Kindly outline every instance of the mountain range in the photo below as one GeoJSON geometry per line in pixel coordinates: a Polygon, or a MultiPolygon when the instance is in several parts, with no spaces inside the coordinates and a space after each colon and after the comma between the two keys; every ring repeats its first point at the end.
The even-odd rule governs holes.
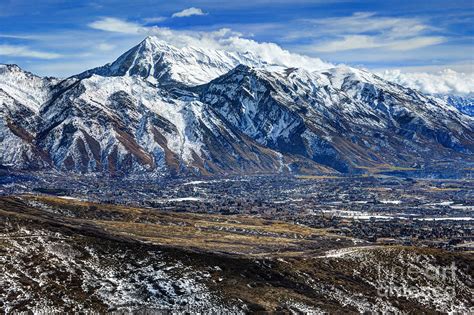
{"type": "Polygon", "coordinates": [[[252,54],[192,47],[177,48],[154,37],[149,37],[111,63],[65,79],[36,76],[13,65],[0,65],[0,165],[25,170],[51,170],[86,173],[104,173],[116,176],[145,174],[149,176],[272,173],[282,172],[319,174],[360,172],[372,168],[417,168],[445,162],[455,168],[474,162],[474,119],[452,106],[453,99],[430,96],[385,80],[367,71],[340,65],[314,72],[267,63],[252,54]]]}

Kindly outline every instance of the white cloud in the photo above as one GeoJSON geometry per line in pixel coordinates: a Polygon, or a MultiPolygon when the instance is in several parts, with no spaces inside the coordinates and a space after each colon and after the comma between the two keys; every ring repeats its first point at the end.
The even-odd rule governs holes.
{"type": "Polygon", "coordinates": [[[0,34],[0,38],[15,39],[30,40],[35,39],[35,36],[27,35],[18,35],[4,34],[0,34]]]}
{"type": "Polygon", "coordinates": [[[161,16],[157,16],[159,17],[148,17],[143,19],[144,22],[148,24],[153,23],[157,23],[165,21],[168,18],[161,16]]]}
{"type": "Polygon", "coordinates": [[[110,51],[114,49],[115,47],[116,46],[108,43],[101,43],[97,45],[97,49],[100,51],[110,51]]]}
{"type": "Polygon", "coordinates": [[[388,49],[395,50],[403,51],[412,50],[429,46],[437,45],[446,41],[445,37],[435,36],[419,36],[407,39],[397,40],[390,43],[386,46],[388,49]]]}
{"type": "Polygon", "coordinates": [[[0,55],[8,56],[21,57],[28,57],[40,59],[56,59],[62,57],[62,55],[56,53],[52,53],[34,50],[30,48],[25,46],[5,45],[0,45],[0,55]]]}
{"type": "Polygon", "coordinates": [[[326,52],[345,51],[349,50],[364,49],[383,48],[391,50],[406,51],[442,43],[446,40],[442,37],[434,36],[429,37],[425,36],[420,36],[406,39],[388,40],[377,36],[359,35],[349,35],[340,40],[336,40],[320,44],[313,47],[315,51],[326,52]]]}
{"type": "Polygon", "coordinates": [[[219,40],[222,49],[233,50],[243,52],[250,52],[258,56],[263,60],[267,62],[291,67],[297,67],[306,69],[312,71],[333,67],[333,64],[325,62],[320,59],[297,54],[284,49],[274,43],[266,42],[259,42],[238,36],[232,36],[228,38],[223,38],[219,40]]]}
{"type": "Polygon", "coordinates": [[[458,72],[450,69],[446,69],[434,73],[420,72],[406,72],[397,69],[393,70],[387,70],[379,74],[384,78],[407,87],[419,90],[425,93],[432,94],[467,94],[474,93],[474,73],[468,73],[458,72]]]}
{"type": "Polygon", "coordinates": [[[297,67],[304,68],[310,71],[332,67],[333,65],[325,62],[318,58],[309,57],[291,52],[282,48],[278,44],[267,42],[260,42],[242,37],[242,34],[235,32],[225,28],[211,32],[183,31],[179,31],[163,28],[155,28],[149,29],[151,34],[169,43],[178,47],[190,46],[203,47],[244,53],[247,52],[251,53],[263,60],[269,63],[282,65],[290,67],[297,67]]]}
{"type": "Polygon", "coordinates": [[[121,33],[130,34],[137,34],[143,31],[143,27],[139,24],[126,21],[115,18],[110,17],[106,17],[88,24],[89,27],[100,30],[104,31],[121,33]]]}
{"type": "MultiPolygon", "coordinates": [[[[121,31],[126,34],[131,34],[144,36],[149,35],[155,36],[169,43],[178,47],[190,46],[203,47],[232,51],[245,52],[249,52],[257,56],[268,63],[277,64],[294,67],[300,67],[310,70],[317,70],[323,68],[330,68],[332,64],[324,62],[318,58],[314,58],[290,52],[273,43],[263,42],[259,42],[242,37],[243,35],[237,32],[224,28],[214,31],[196,31],[174,30],[168,28],[155,26],[149,27],[113,18],[106,18],[107,21],[113,20],[113,23],[107,23],[107,27],[101,27],[101,30],[112,32],[117,32],[121,31]],[[125,25],[129,26],[126,30],[116,27],[118,25],[125,25]],[[131,33],[132,30],[137,33],[131,33]]],[[[93,28],[97,28],[97,24],[103,26],[103,19],[88,25],[93,28]]]]}
{"type": "Polygon", "coordinates": [[[354,50],[359,49],[375,49],[373,48],[392,50],[406,51],[439,44],[447,40],[440,36],[431,35],[426,33],[436,31],[437,29],[416,18],[398,18],[377,16],[374,12],[359,12],[350,16],[312,20],[304,20],[315,26],[318,30],[318,34],[331,37],[330,39],[321,41],[311,47],[314,51],[325,52],[330,52],[354,50]]]}
{"type": "Polygon", "coordinates": [[[172,15],[173,18],[180,17],[188,17],[196,15],[199,16],[203,15],[207,15],[207,13],[203,12],[202,9],[193,7],[191,7],[175,13],[173,14],[172,15]]]}
{"type": "Polygon", "coordinates": [[[383,32],[394,37],[402,37],[415,35],[427,30],[435,30],[435,28],[426,24],[422,20],[415,18],[399,18],[378,16],[375,12],[357,12],[350,16],[305,20],[317,26],[322,26],[320,32],[329,34],[330,33],[337,35],[344,34],[360,34],[370,32],[383,32]]]}

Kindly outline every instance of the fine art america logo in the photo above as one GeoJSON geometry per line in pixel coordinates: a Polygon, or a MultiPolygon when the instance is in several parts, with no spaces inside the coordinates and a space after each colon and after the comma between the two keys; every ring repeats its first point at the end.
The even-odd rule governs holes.
{"type": "Polygon", "coordinates": [[[456,272],[457,268],[454,262],[447,266],[436,266],[432,264],[432,260],[429,256],[421,255],[415,258],[406,266],[386,266],[378,265],[376,279],[378,295],[382,297],[403,297],[426,296],[436,297],[440,295],[447,296],[454,298],[456,295],[456,272]]]}

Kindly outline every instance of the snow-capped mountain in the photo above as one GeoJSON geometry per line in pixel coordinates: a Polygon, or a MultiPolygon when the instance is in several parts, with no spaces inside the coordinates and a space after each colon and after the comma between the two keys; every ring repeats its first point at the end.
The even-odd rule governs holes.
{"type": "Polygon", "coordinates": [[[133,171],[146,171],[180,173],[189,171],[198,173],[266,170],[271,171],[282,167],[282,157],[278,152],[270,150],[247,138],[238,130],[234,129],[213,110],[210,106],[187,94],[171,94],[167,91],[158,89],[139,77],[133,76],[122,76],[106,77],[93,75],[74,83],[53,100],[42,108],[41,116],[45,118],[44,129],[37,134],[37,143],[51,155],[54,166],[61,169],[88,171],[128,172],[133,171]]]}
{"type": "Polygon", "coordinates": [[[251,53],[243,53],[192,47],[177,48],[153,36],[149,36],[145,40],[122,55],[114,62],[101,67],[89,70],[77,76],[80,78],[88,77],[92,74],[97,74],[103,76],[138,76],[153,84],[163,85],[180,83],[191,86],[206,83],[215,78],[224,74],[240,64],[259,67],[267,65],[251,53]]]}
{"type": "Polygon", "coordinates": [[[368,72],[347,67],[338,67],[327,71],[310,73],[304,70],[290,69],[275,72],[243,66],[239,66],[227,74],[199,88],[202,101],[211,104],[235,127],[262,144],[282,152],[302,155],[320,163],[344,172],[360,167],[368,167],[380,164],[404,165],[438,159],[448,156],[472,154],[474,147],[473,120],[448,105],[414,91],[386,81],[368,72]]]}
{"type": "Polygon", "coordinates": [[[442,94],[437,94],[435,96],[440,98],[449,104],[457,108],[461,112],[470,116],[474,116],[474,95],[472,94],[464,95],[442,94]]]}
{"type": "Polygon", "coordinates": [[[100,172],[115,174],[145,173],[160,174],[200,174],[298,171],[316,173],[338,171],[346,172],[379,165],[404,166],[429,163],[441,160],[473,161],[474,144],[474,120],[442,101],[386,81],[368,72],[343,66],[317,72],[266,64],[251,54],[187,47],[179,49],[153,37],[149,37],[111,63],[63,80],[37,77],[14,66],[6,65],[0,67],[0,139],[1,143],[0,164],[21,168],[52,168],[63,171],[100,172]]]}
{"type": "Polygon", "coordinates": [[[34,75],[21,69],[15,65],[0,65],[0,141],[1,145],[0,156],[0,164],[16,166],[17,167],[42,167],[47,165],[43,159],[48,155],[35,145],[35,135],[39,131],[42,122],[39,112],[41,107],[46,101],[52,97],[53,88],[59,81],[53,78],[42,78],[34,75]]]}

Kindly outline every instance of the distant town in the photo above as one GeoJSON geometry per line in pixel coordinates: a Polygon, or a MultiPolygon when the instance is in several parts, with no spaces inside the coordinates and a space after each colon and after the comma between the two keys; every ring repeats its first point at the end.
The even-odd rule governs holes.
{"type": "Polygon", "coordinates": [[[49,195],[107,204],[120,204],[168,211],[231,215],[250,215],[266,219],[275,219],[316,228],[323,228],[334,234],[357,239],[361,242],[388,245],[394,244],[441,248],[453,251],[469,251],[474,249],[474,219],[472,215],[474,208],[474,180],[438,179],[417,179],[378,175],[374,176],[343,177],[329,176],[265,176],[192,179],[162,179],[154,181],[136,179],[118,179],[79,175],[65,177],[60,175],[43,173],[38,178],[33,175],[14,175],[3,177],[0,195],[11,195],[28,194],[49,195]]]}

